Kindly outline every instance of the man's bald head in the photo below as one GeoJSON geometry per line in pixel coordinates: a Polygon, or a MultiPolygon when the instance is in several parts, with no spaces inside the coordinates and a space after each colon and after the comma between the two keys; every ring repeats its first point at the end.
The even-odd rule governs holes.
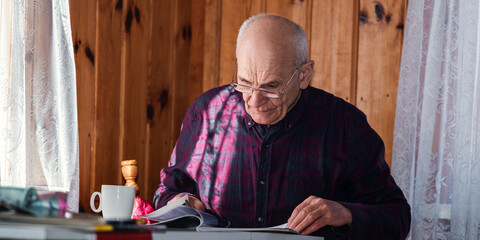
{"type": "MultiPolygon", "coordinates": [[[[246,38],[250,40],[257,41],[262,40],[274,43],[268,45],[277,47],[276,51],[280,50],[283,51],[292,51],[290,55],[292,55],[295,66],[300,66],[308,60],[308,47],[306,38],[306,34],[303,28],[289,19],[277,15],[261,14],[249,18],[240,27],[237,39],[237,52],[241,42],[246,38]]],[[[272,51],[276,49],[268,49],[272,51]]]]}

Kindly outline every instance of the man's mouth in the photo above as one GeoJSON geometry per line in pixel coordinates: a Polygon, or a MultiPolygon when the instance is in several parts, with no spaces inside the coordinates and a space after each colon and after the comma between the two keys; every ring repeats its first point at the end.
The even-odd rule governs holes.
{"type": "Polygon", "coordinates": [[[256,112],[263,113],[269,112],[270,111],[274,109],[254,109],[256,112]]]}

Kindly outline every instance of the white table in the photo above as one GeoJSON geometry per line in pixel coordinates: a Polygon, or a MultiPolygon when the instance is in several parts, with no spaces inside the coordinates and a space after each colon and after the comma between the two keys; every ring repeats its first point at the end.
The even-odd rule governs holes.
{"type": "MultiPolygon", "coordinates": [[[[300,235],[276,233],[256,232],[202,232],[178,230],[166,230],[164,231],[153,231],[149,233],[143,232],[143,236],[150,234],[151,239],[158,240],[219,240],[223,239],[232,240],[322,240],[322,237],[304,236],[300,235]]],[[[32,224],[0,222],[0,239],[76,239],[95,240],[101,238],[97,233],[70,229],[61,228],[58,226],[42,224],[32,224]]],[[[140,233],[122,232],[123,235],[131,235],[132,238],[136,238],[135,234],[139,234],[140,233]]],[[[101,233],[104,234],[120,234],[117,232],[111,233],[101,233]]]]}
{"type": "Polygon", "coordinates": [[[321,240],[324,238],[320,237],[306,236],[290,234],[273,233],[259,232],[206,232],[184,231],[176,231],[168,230],[163,233],[154,233],[152,239],[183,240],[190,240],[194,239],[199,240],[218,240],[222,239],[235,240],[321,240]]]}

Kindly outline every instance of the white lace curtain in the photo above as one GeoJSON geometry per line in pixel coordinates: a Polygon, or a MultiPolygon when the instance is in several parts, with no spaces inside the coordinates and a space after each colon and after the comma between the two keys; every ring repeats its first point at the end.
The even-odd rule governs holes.
{"type": "Polygon", "coordinates": [[[406,195],[412,208],[412,225],[410,239],[480,239],[480,14],[480,0],[416,0],[409,1],[399,82],[392,164],[392,174],[406,195]]]}
{"type": "Polygon", "coordinates": [[[78,179],[79,175],[78,158],[78,137],[75,72],[68,0],[0,0],[0,184],[8,186],[32,186],[48,190],[68,192],[68,206],[70,211],[78,212],[78,179]]]}

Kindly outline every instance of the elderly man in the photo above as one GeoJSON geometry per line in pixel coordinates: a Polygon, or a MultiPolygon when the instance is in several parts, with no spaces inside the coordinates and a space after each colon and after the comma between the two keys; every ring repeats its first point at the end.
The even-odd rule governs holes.
{"type": "Polygon", "coordinates": [[[308,60],[306,35],[301,27],[287,19],[272,15],[259,15],[246,20],[239,31],[236,51],[237,69],[230,85],[210,90],[196,100],[186,114],[181,132],[167,168],[161,170],[161,182],[154,199],[156,209],[188,193],[192,208],[210,211],[229,222],[231,227],[263,227],[277,225],[287,222],[288,227],[302,234],[307,234],[327,230],[339,237],[349,238],[402,239],[408,234],[410,223],[410,208],[401,191],[396,185],[384,160],[384,143],[367,122],[365,115],[354,106],[326,92],[309,86],[315,62],[308,60]]]}

